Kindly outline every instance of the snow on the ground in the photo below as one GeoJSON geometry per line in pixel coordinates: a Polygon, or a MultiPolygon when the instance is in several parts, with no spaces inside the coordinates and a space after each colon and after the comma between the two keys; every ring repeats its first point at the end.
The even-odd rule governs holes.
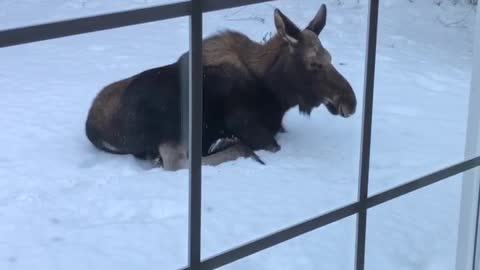
{"type": "MultiPolygon", "coordinates": [[[[173,62],[188,46],[188,17],[0,49],[0,149],[0,269],[177,269],[187,264],[188,171],[166,172],[128,156],[117,156],[99,152],[91,146],[84,134],[84,123],[90,103],[101,87],[108,83],[152,67],[173,62]]],[[[428,1],[387,0],[381,2],[372,149],[370,194],[378,192],[463,159],[463,154],[472,50],[472,30],[468,24],[475,15],[467,6],[435,5],[428,1]],[[449,27],[444,25],[459,21],[449,27]]],[[[268,166],[260,166],[252,161],[243,159],[203,169],[203,258],[208,257],[276,230],[349,203],[356,199],[362,110],[348,120],[332,116],[322,107],[308,118],[301,116],[295,108],[288,114],[284,123],[289,132],[278,137],[282,150],[275,154],[259,152],[268,166]]],[[[369,211],[367,242],[367,269],[452,269],[455,257],[460,177],[455,177],[369,211]]],[[[355,218],[351,217],[224,267],[231,269],[352,269],[355,238],[355,218]]],[[[367,2],[328,0],[328,23],[320,38],[332,54],[334,63],[351,83],[362,104],[364,64],[368,6],[367,2]]],[[[0,4],[0,29],[172,2],[168,0],[48,0],[2,0],[0,4]]],[[[210,13],[205,16],[205,36],[226,27],[241,30],[257,41],[274,29],[272,17],[274,7],[279,7],[299,25],[305,26],[320,6],[320,1],[281,0],[257,5],[210,13]]]]}

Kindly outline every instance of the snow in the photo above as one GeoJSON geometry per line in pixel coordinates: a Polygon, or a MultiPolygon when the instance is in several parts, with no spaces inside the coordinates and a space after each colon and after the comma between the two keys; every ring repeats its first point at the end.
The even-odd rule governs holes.
{"type": "MultiPolygon", "coordinates": [[[[166,172],[129,156],[117,156],[97,151],[84,136],[84,121],[92,100],[101,87],[108,83],[149,68],[173,62],[188,46],[188,17],[0,49],[0,129],[0,253],[0,269],[177,269],[187,265],[188,171],[166,172]]],[[[390,1],[381,2],[374,109],[370,194],[384,190],[463,159],[472,51],[473,31],[469,25],[474,15],[466,5],[436,5],[429,1],[390,1]],[[448,28],[444,23],[462,21],[448,28]]],[[[320,107],[307,119],[294,108],[284,120],[288,132],[277,137],[283,149],[274,154],[261,151],[257,153],[268,163],[263,167],[250,160],[242,159],[214,167],[203,167],[203,203],[202,254],[205,258],[269,233],[352,202],[356,199],[361,127],[361,109],[349,120],[333,116],[320,107]]],[[[367,240],[367,269],[454,269],[461,175],[369,210],[367,240]]],[[[353,269],[356,218],[351,217],[226,266],[231,269],[353,269]]],[[[366,2],[330,0],[327,26],[320,38],[333,57],[334,64],[351,83],[361,104],[362,100],[368,6],[366,2]]],[[[0,29],[155,5],[172,1],[154,0],[2,0],[0,4],[0,29]]],[[[205,36],[225,28],[239,29],[258,41],[274,29],[272,17],[274,7],[278,7],[298,25],[305,26],[321,4],[317,1],[281,0],[273,2],[209,13],[204,17],[205,36]]]]}

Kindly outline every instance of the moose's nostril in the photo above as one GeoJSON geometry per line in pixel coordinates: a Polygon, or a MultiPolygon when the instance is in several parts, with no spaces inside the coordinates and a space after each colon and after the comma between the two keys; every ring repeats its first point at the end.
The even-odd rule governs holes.
{"type": "Polygon", "coordinates": [[[345,105],[340,105],[339,108],[340,113],[343,117],[347,118],[354,114],[354,110],[352,110],[345,105]]]}
{"type": "Polygon", "coordinates": [[[343,97],[339,102],[339,106],[338,104],[339,110],[340,112],[343,117],[348,117],[354,114],[356,110],[356,101],[348,98],[343,97]]]}

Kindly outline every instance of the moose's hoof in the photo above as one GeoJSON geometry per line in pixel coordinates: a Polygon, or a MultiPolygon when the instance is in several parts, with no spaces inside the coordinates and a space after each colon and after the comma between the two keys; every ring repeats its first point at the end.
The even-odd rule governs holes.
{"type": "Polygon", "coordinates": [[[208,151],[208,154],[210,154],[224,150],[227,148],[228,148],[239,143],[240,142],[238,138],[234,137],[230,138],[221,138],[211,145],[208,151]]]}
{"type": "Polygon", "coordinates": [[[152,161],[153,165],[159,167],[163,167],[163,161],[161,157],[162,156],[159,156],[155,158],[152,161]]]}
{"type": "Polygon", "coordinates": [[[270,145],[266,147],[266,150],[270,152],[275,153],[279,151],[280,149],[281,151],[281,146],[276,143],[271,145],[270,145]]]}

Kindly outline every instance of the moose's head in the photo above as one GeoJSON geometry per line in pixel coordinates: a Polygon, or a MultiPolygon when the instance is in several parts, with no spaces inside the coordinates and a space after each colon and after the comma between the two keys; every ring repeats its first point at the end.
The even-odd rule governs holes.
{"type": "Polygon", "coordinates": [[[301,30],[277,8],[274,12],[274,20],[277,31],[277,38],[281,38],[285,45],[272,66],[272,74],[276,74],[274,80],[278,80],[277,84],[281,84],[281,87],[288,91],[291,97],[295,96],[301,112],[309,114],[313,108],[317,107],[324,104],[332,114],[348,117],[355,113],[357,101],[353,90],[349,83],[336,69],[332,63],[332,59],[330,54],[322,45],[318,37],[326,23],[327,10],[325,5],[323,4],[313,19],[305,29],[301,30]]]}

